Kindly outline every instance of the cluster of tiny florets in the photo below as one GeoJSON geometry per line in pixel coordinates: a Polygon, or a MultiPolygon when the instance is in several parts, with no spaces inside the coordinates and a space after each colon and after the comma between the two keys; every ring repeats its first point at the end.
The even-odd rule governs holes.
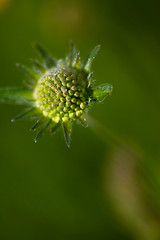
{"type": "Polygon", "coordinates": [[[87,82],[85,79],[85,74],[84,74],[76,69],[62,69],[51,72],[40,79],[35,90],[34,95],[36,102],[36,106],[42,113],[45,116],[52,119],[54,122],[58,123],[59,121],[66,122],[69,120],[74,120],[80,117],[84,112],[87,106],[87,82]]]}

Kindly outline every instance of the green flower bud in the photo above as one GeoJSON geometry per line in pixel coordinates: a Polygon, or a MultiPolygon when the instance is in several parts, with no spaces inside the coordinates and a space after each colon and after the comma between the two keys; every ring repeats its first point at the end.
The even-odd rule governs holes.
{"type": "Polygon", "coordinates": [[[34,66],[33,70],[21,65],[19,65],[22,70],[26,71],[30,78],[26,83],[27,87],[21,88],[14,88],[0,89],[0,100],[1,102],[25,104],[33,107],[17,117],[13,121],[28,118],[26,117],[38,118],[38,120],[32,129],[35,129],[39,127],[39,131],[35,138],[36,143],[40,136],[41,136],[50,129],[52,134],[61,122],[67,144],[70,147],[70,139],[72,127],[72,122],[78,119],[83,126],[88,126],[83,116],[88,111],[86,111],[93,102],[101,102],[106,96],[111,94],[112,90],[112,86],[108,84],[104,84],[100,86],[93,88],[91,83],[92,77],[91,67],[93,59],[94,59],[100,47],[96,46],[92,51],[84,63],[81,62],[79,54],[76,50],[75,46],[71,44],[70,52],[65,60],[56,60],[37,44],[34,46],[42,58],[43,62],[41,65],[39,62],[33,61],[34,66]]]}

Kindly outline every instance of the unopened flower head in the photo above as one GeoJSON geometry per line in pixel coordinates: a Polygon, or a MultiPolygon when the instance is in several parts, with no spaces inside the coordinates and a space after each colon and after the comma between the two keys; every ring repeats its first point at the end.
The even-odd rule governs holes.
{"type": "Polygon", "coordinates": [[[99,102],[104,100],[106,96],[111,94],[112,90],[112,86],[106,83],[97,87],[93,87],[92,82],[92,75],[91,68],[92,62],[96,55],[100,47],[99,45],[92,50],[85,62],[82,62],[80,58],[80,54],[76,49],[73,43],[71,42],[69,55],[64,59],[56,60],[41,47],[35,43],[35,47],[41,58],[41,62],[32,60],[33,67],[31,69],[22,65],[18,64],[27,74],[28,78],[25,83],[25,87],[19,88],[12,88],[0,89],[0,101],[3,102],[28,105],[30,108],[12,120],[14,121],[28,118],[37,119],[31,130],[39,130],[35,138],[35,142],[45,133],[50,132],[52,135],[61,124],[64,134],[67,145],[70,146],[71,131],[73,122],[77,121],[86,127],[87,123],[85,117],[89,107],[95,102],[99,102]]]}
{"type": "Polygon", "coordinates": [[[62,122],[72,121],[80,118],[84,114],[87,107],[90,94],[91,90],[91,87],[87,87],[88,82],[84,80],[86,77],[86,73],[82,72],[77,69],[67,68],[60,69],[56,69],[52,72],[48,73],[40,79],[35,89],[34,95],[36,107],[41,111],[44,116],[49,118],[53,121],[57,123],[61,121],[62,122]]]}

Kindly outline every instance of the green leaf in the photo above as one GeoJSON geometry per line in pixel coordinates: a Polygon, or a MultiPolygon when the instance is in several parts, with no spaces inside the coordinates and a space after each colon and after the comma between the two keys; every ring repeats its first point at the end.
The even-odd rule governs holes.
{"type": "Polygon", "coordinates": [[[100,48],[100,45],[97,45],[91,52],[88,57],[84,65],[84,69],[85,71],[90,72],[91,71],[91,67],[92,63],[100,48]]]}
{"type": "Polygon", "coordinates": [[[111,95],[113,87],[111,87],[113,86],[107,83],[104,84],[99,86],[93,89],[93,97],[96,101],[100,102],[104,100],[105,99],[107,95],[111,95]]]}
{"type": "Polygon", "coordinates": [[[52,121],[50,118],[49,120],[45,122],[43,127],[37,134],[34,139],[35,143],[36,141],[36,144],[39,139],[41,137],[45,134],[48,129],[48,128],[52,121]]]}
{"type": "Polygon", "coordinates": [[[15,104],[25,104],[23,105],[27,104],[29,105],[33,104],[33,103],[29,101],[33,100],[33,91],[29,89],[22,87],[20,88],[4,88],[0,89],[0,102],[4,103],[15,104]]]}
{"type": "Polygon", "coordinates": [[[26,119],[32,119],[38,116],[38,112],[36,108],[32,107],[33,108],[28,109],[24,112],[15,117],[15,118],[11,120],[13,122],[26,119]]]}
{"type": "Polygon", "coordinates": [[[34,47],[37,51],[42,59],[45,66],[45,67],[50,68],[54,67],[55,65],[56,67],[56,60],[45,50],[39,45],[36,43],[35,42],[34,47]]]}
{"type": "Polygon", "coordinates": [[[70,145],[70,143],[72,128],[72,122],[68,121],[67,122],[63,122],[62,124],[62,128],[64,133],[64,137],[67,145],[69,149],[70,145]]]}

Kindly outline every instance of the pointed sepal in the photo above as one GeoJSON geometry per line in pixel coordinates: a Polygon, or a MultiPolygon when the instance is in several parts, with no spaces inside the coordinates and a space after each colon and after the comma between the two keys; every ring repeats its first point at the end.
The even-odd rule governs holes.
{"type": "Polygon", "coordinates": [[[36,121],[36,122],[30,130],[34,131],[38,128],[42,126],[46,121],[47,120],[43,117],[41,117],[41,118],[36,121]]]}
{"type": "Polygon", "coordinates": [[[46,121],[41,129],[37,134],[34,139],[35,143],[37,143],[37,142],[48,130],[49,125],[50,125],[52,120],[50,119],[46,121]]]}
{"type": "Polygon", "coordinates": [[[26,80],[23,81],[24,86],[25,86],[29,89],[33,91],[35,89],[36,85],[36,83],[30,79],[26,80]]]}
{"type": "Polygon", "coordinates": [[[34,47],[37,51],[42,59],[45,67],[49,68],[49,69],[56,66],[56,61],[46,50],[42,48],[39,44],[35,43],[34,46],[34,47]]]}
{"type": "Polygon", "coordinates": [[[86,120],[82,115],[78,120],[83,127],[87,128],[88,126],[88,124],[86,120]]]}
{"type": "Polygon", "coordinates": [[[72,62],[72,67],[75,68],[80,69],[81,65],[80,56],[80,52],[76,53],[76,55],[72,62]]]}
{"type": "Polygon", "coordinates": [[[90,72],[87,77],[88,84],[87,87],[88,89],[90,87],[92,80],[92,78],[93,72],[90,72]]]}
{"type": "Polygon", "coordinates": [[[60,123],[53,123],[50,129],[50,133],[52,136],[59,127],[60,125],[60,123]]]}
{"type": "Polygon", "coordinates": [[[32,119],[37,117],[38,116],[38,112],[36,108],[32,107],[33,108],[30,108],[25,111],[17,116],[11,120],[13,122],[26,119],[32,119]]]}
{"type": "Polygon", "coordinates": [[[63,131],[65,140],[68,147],[69,149],[70,145],[71,136],[72,128],[72,122],[70,121],[66,121],[68,122],[64,122],[62,123],[62,127],[63,131]]]}
{"type": "Polygon", "coordinates": [[[90,72],[91,70],[92,63],[98,52],[100,48],[100,45],[97,45],[91,52],[88,57],[84,65],[84,69],[86,72],[90,72]]]}
{"type": "Polygon", "coordinates": [[[66,62],[62,59],[59,59],[57,62],[57,68],[65,68],[65,66],[66,62]]]}
{"type": "Polygon", "coordinates": [[[31,63],[32,62],[34,68],[38,71],[42,73],[45,73],[46,71],[46,70],[39,62],[39,61],[31,59],[31,63]]]}
{"type": "Polygon", "coordinates": [[[0,102],[4,103],[15,104],[23,104],[21,105],[25,104],[32,105],[30,104],[31,102],[29,101],[33,99],[33,91],[31,89],[25,88],[3,88],[1,89],[0,90],[0,102]]]}
{"type": "Polygon", "coordinates": [[[74,61],[75,60],[77,55],[77,51],[75,46],[73,42],[74,41],[70,41],[70,46],[69,53],[66,59],[66,62],[68,67],[72,67],[72,65],[74,61]]]}
{"type": "Polygon", "coordinates": [[[104,100],[107,96],[107,95],[111,95],[113,87],[111,87],[113,86],[107,83],[104,84],[100,85],[93,89],[93,99],[96,101],[100,102],[104,100]]]}
{"type": "Polygon", "coordinates": [[[17,63],[16,66],[20,68],[20,69],[26,73],[26,75],[28,75],[31,79],[38,80],[40,78],[40,74],[39,74],[33,70],[21,64],[17,63]]]}

